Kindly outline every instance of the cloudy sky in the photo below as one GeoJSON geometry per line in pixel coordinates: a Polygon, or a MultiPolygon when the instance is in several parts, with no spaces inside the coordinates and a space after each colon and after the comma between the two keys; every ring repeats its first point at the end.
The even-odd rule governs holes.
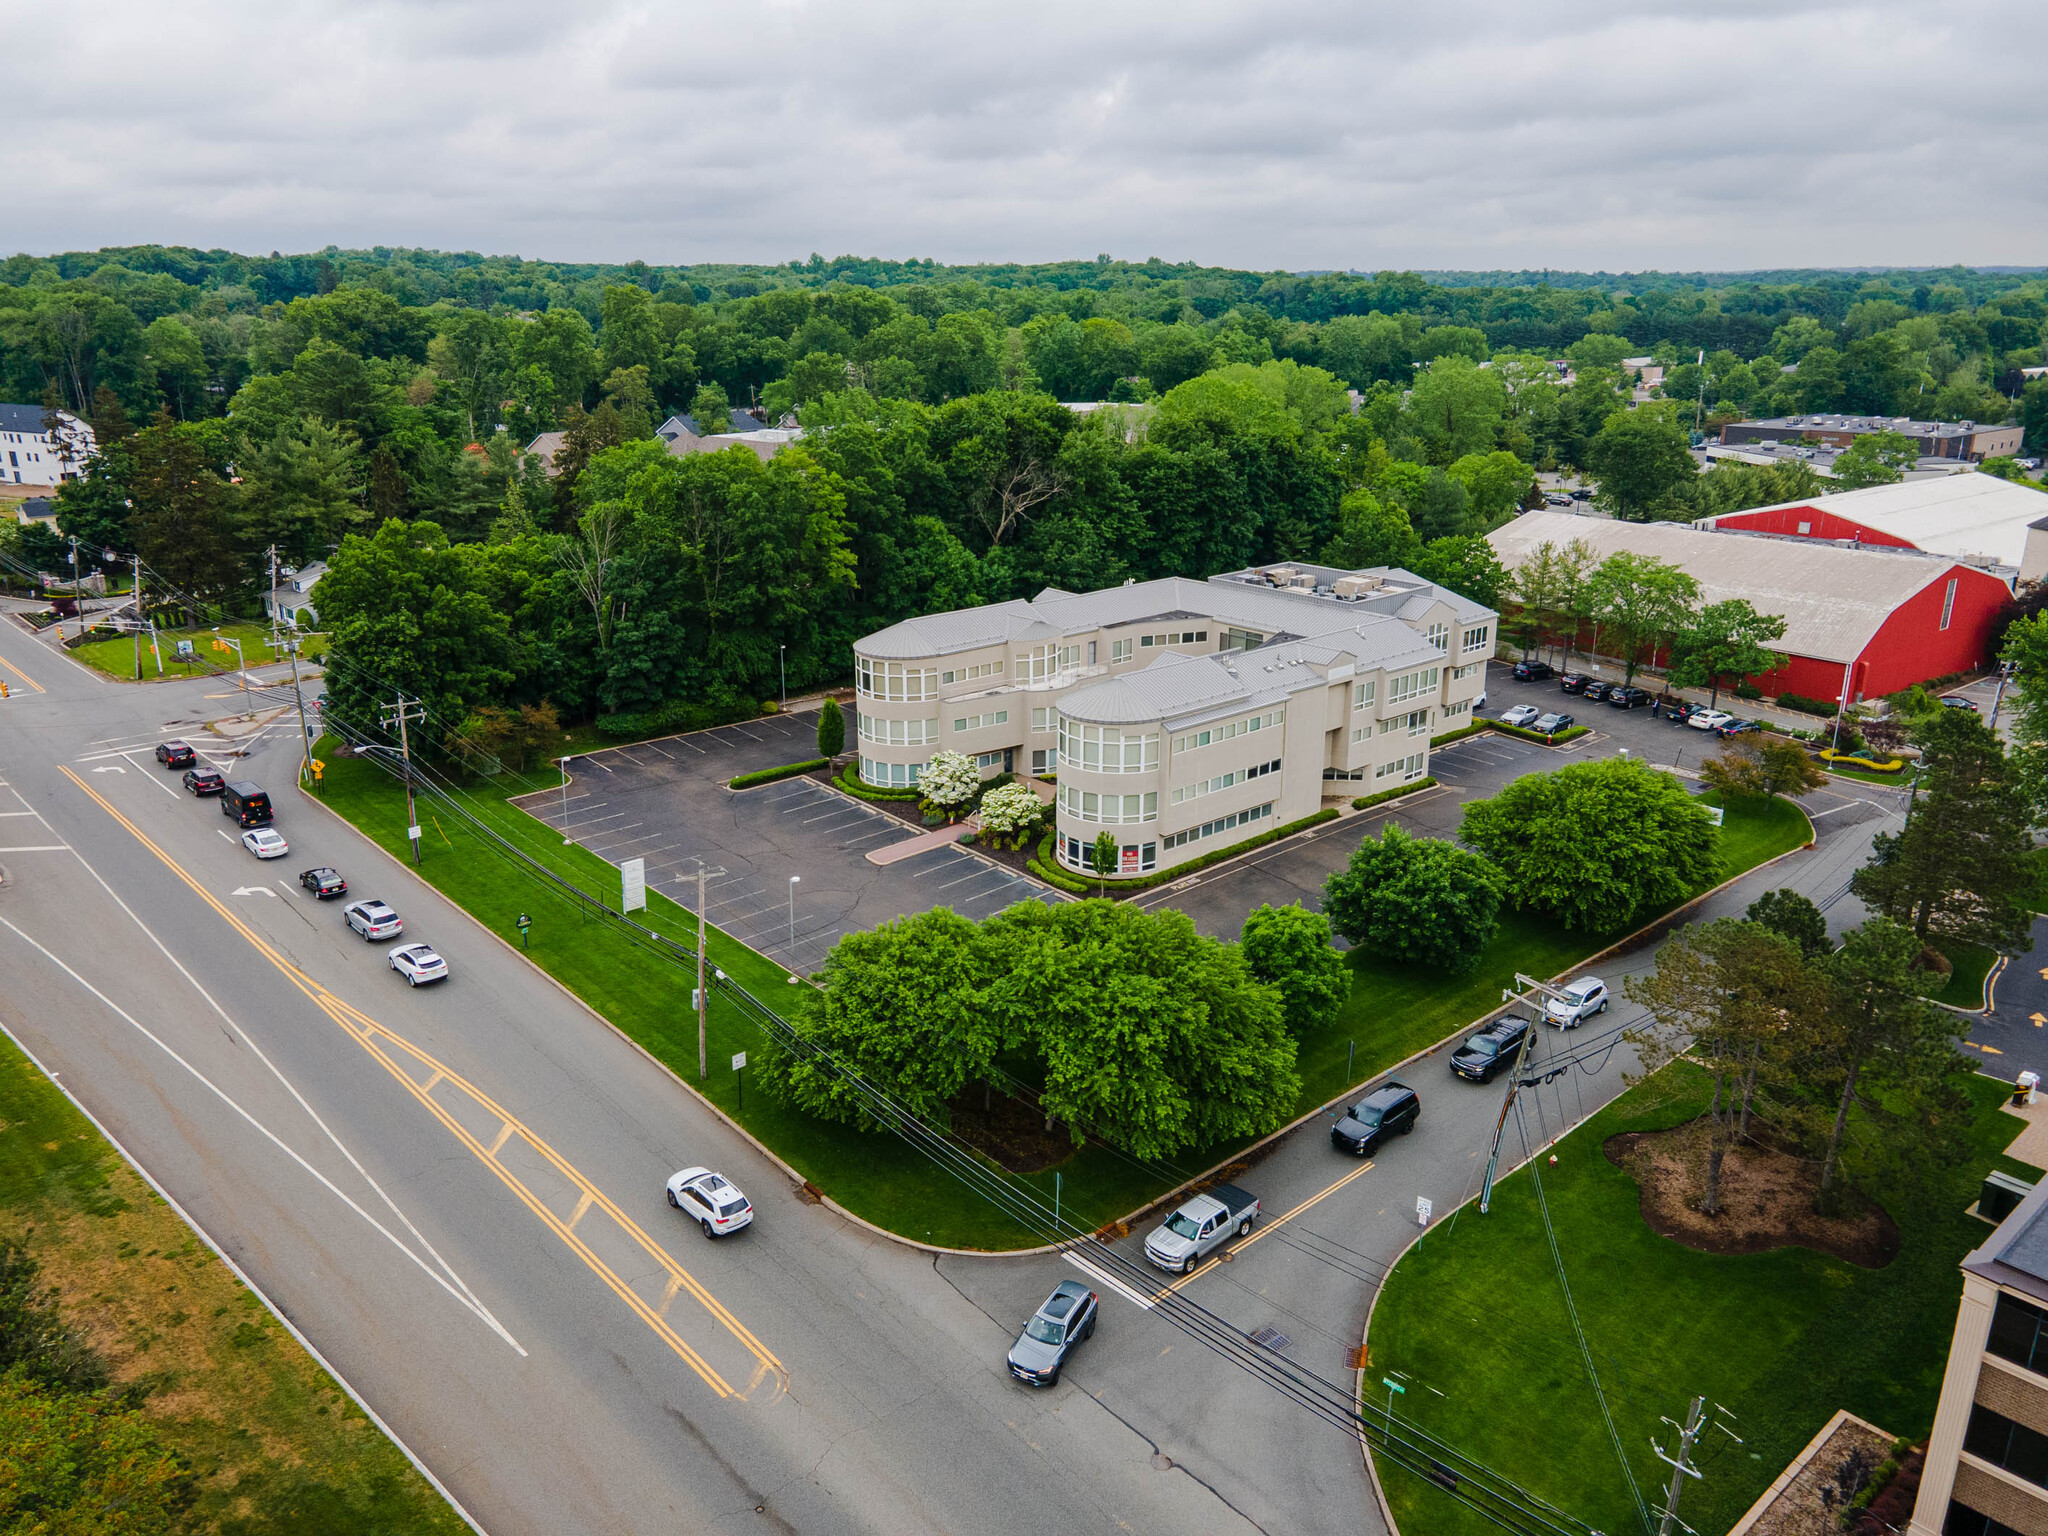
{"type": "Polygon", "coordinates": [[[0,219],[0,248],[40,252],[149,241],[261,251],[401,243],[571,260],[748,261],[846,253],[965,261],[1149,256],[1255,268],[1508,267],[1719,269],[1806,265],[2048,262],[2048,5],[2041,0],[1921,0],[1914,4],[1725,0],[1713,6],[1510,0],[1217,5],[1195,0],[1042,0],[1004,5],[788,0],[353,3],[0,0],[10,59],[8,156],[15,192],[0,219]]]}

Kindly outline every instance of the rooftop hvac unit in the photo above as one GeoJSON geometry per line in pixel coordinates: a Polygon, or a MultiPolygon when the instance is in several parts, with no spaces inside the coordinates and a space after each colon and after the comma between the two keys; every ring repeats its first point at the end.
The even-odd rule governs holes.
{"type": "Polygon", "coordinates": [[[1298,573],[1290,575],[1285,584],[1286,588],[1290,590],[1314,591],[1317,585],[1315,577],[1308,573],[1298,573]]]}
{"type": "Polygon", "coordinates": [[[1288,566],[1277,566],[1268,569],[1263,573],[1267,581],[1276,586],[1285,586],[1291,583],[1298,573],[1295,568],[1288,566]]]}
{"type": "Polygon", "coordinates": [[[1381,589],[1384,584],[1382,577],[1351,575],[1338,578],[1333,585],[1334,595],[1340,599],[1356,600],[1381,589]]]}

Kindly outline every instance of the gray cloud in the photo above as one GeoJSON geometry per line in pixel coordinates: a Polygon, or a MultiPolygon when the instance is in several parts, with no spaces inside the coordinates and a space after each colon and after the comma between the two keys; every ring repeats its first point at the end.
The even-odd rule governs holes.
{"type": "Polygon", "coordinates": [[[2048,261],[2048,103],[2039,83],[2048,12],[2037,0],[1632,7],[1573,0],[1291,7],[1056,0],[1006,8],[780,0],[654,3],[139,3],[69,7],[0,0],[12,56],[42,62],[15,77],[10,158],[42,192],[5,210],[0,246],[38,251],[153,240],[254,250],[407,243],[565,259],[764,260],[848,252],[957,261],[1148,255],[1254,267],[1751,267],[1813,264],[2048,261]]]}

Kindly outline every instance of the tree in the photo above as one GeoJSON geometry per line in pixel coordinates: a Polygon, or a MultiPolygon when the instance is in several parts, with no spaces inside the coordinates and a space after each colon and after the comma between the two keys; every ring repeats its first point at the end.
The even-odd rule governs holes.
{"type": "Polygon", "coordinates": [[[1509,575],[1490,544],[1482,537],[1446,537],[1432,540],[1412,556],[1408,567],[1413,573],[1485,606],[1498,609],[1509,575]]]}
{"type": "Polygon", "coordinates": [[[843,712],[835,699],[828,697],[821,708],[817,727],[816,740],[819,756],[828,759],[836,758],[845,748],[845,724],[843,712]]]}
{"type": "Polygon", "coordinates": [[[997,786],[983,795],[978,810],[983,835],[993,844],[1018,849],[1041,827],[1047,807],[1029,785],[1017,781],[997,786]]]}
{"type": "Polygon", "coordinates": [[[1598,483],[1600,503],[1625,521],[1645,521],[1698,476],[1698,467],[1690,454],[1688,434],[1660,410],[1644,407],[1634,411],[1619,411],[1610,416],[1590,443],[1586,460],[1598,483]]]}
{"type": "Polygon", "coordinates": [[[766,1090],[822,1119],[873,1127],[866,1098],[844,1075],[849,1071],[889,1094],[915,1115],[946,1126],[953,1100],[972,1083],[988,1079],[1003,1038],[1002,1027],[983,996],[986,973],[982,936],[974,923],[943,907],[845,936],[833,948],[824,965],[821,987],[802,989],[791,1027],[807,1048],[792,1050],[769,1037],[759,1071],[766,1090]]]}
{"type": "Polygon", "coordinates": [[[1105,890],[1107,877],[1116,872],[1118,863],[1118,843],[1114,834],[1104,831],[1099,834],[1089,852],[1090,869],[1097,874],[1099,895],[1105,890]]]}
{"type": "Polygon", "coordinates": [[[941,750],[933,753],[920,773],[919,784],[923,800],[929,807],[953,821],[980,787],[980,773],[973,758],[955,751],[941,750]]]}
{"type": "Polygon", "coordinates": [[[1933,937],[2016,952],[2024,947],[2031,919],[2028,907],[2037,879],[2030,823],[2033,791],[1981,718],[1967,711],[1939,709],[1917,722],[1911,733],[1922,754],[1921,781],[1900,834],[1877,833],[1870,862],[1852,876],[1851,890],[1889,919],[1907,925],[1923,941],[1933,937]]]}
{"type": "Polygon", "coordinates": [[[715,382],[709,382],[699,388],[691,404],[690,414],[696,422],[699,434],[707,436],[732,432],[730,401],[723,387],[715,382]]]}
{"type": "Polygon", "coordinates": [[[1631,759],[1607,759],[1516,778],[1490,799],[1469,803],[1462,818],[1460,838],[1490,858],[1503,874],[1506,894],[1517,906],[1549,913],[1569,927],[1600,933],[1623,929],[1644,915],[1667,908],[1715,882],[1720,872],[1717,829],[1677,778],[1631,759]]]}
{"type": "Polygon", "coordinates": [[[1832,948],[1825,916],[1811,900],[1798,892],[1783,887],[1763,892],[1746,910],[1745,917],[1794,944],[1805,958],[1810,960],[1830,952],[1832,948]]]}
{"type": "Polygon", "coordinates": [[[1744,736],[1726,739],[1718,756],[1703,761],[1701,773],[1710,786],[1724,794],[1746,798],[1766,798],[1781,794],[1797,798],[1827,783],[1827,776],[1799,743],[1777,739],[1754,740],[1744,736]]]}
{"type": "Polygon", "coordinates": [[[1465,455],[1447,467],[1446,474],[1465,488],[1470,499],[1471,516],[1482,525],[1479,531],[1484,532],[1499,526],[1513,517],[1536,479],[1536,471],[1516,455],[1502,449],[1487,453],[1465,455]]]}
{"type": "Polygon", "coordinates": [[[357,445],[347,434],[312,417],[293,425],[282,425],[269,440],[257,445],[238,463],[243,484],[242,515],[247,546],[261,548],[275,544],[289,563],[302,564],[325,555],[348,532],[359,528],[369,517],[360,500],[361,475],[357,445]]]}
{"type": "Polygon", "coordinates": [[[1482,370],[1467,356],[1454,354],[1438,358],[1416,377],[1409,399],[1408,418],[1416,435],[1428,446],[1433,463],[1448,464],[1468,454],[1483,453],[1494,447],[1497,429],[1507,410],[1506,388],[1492,370],[1482,370]]]}
{"type": "Polygon", "coordinates": [[[1421,546],[1406,512],[1397,506],[1383,506],[1369,490],[1359,489],[1348,494],[1339,505],[1339,531],[1322,553],[1324,563],[1344,569],[1358,569],[1382,566],[1405,567],[1421,546]]]}
{"type": "Polygon", "coordinates": [[[1239,943],[1252,976],[1278,991],[1286,1028],[1298,1039],[1328,1022],[1350,996],[1352,979],[1349,968],[1330,942],[1330,924],[1324,915],[1307,911],[1299,902],[1281,906],[1261,905],[1246,916],[1239,943]]]}
{"type": "Polygon", "coordinates": [[[165,413],[149,428],[136,434],[128,447],[133,461],[131,539],[147,564],[174,588],[205,603],[219,602],[242,580],[243,570],[234,550],[225,483],[213,468],[193,428],[175,422],[165,413]]]}
{"type": "Polygon", "coordinates": [[[2008,707],[2014,712],[2013,739],[2020,744],[2019,753],[2028,770],[2030,780],[2036,787],[2041,808],[2048,811],[2048,610],[2020,618],[2008,627],[1999,653],[2001,660],[2012,665],[2008,707]]]}
{"type": "Polygon", "coordinates": [[[1849,490],[1900,482],[1917,461],[1918,448],[1914,440],[1895,430],[1858,435],[1833,463],[1833,474],[1838,489],[1849,490]]]}
{"type": "Polygon", "coordinates": [[[1695,577],[1657,558],[1623,551],[1608,556],[1591,576],[1586,589],[1592,617],[1621,644],[1627,684],[1632,684],[1636,669],[1672,635],[1692,623],[1700,588],[1695,577]]]}
{"type": "Polygon", "coordinates": [[[1659,949],[1655,971],[1625,980],[1626,996],[1649,1010],[1650,1020],[1624,1034],[1637,1047],[1644,1077],[1682,1055],[1703,1066],[1714,1084],[1708,1114],[1711,1130],[1700,1211],[1718,1215],[1720,1175],[1727,1150],[1746,1136],[1756,1091],[1790,1084],[1820,1008],[1820,986],[1793,943],[1756,923],[1724,918],[1682,931],[1659,949]]]}
{"type": "Polygon", "coordinates": [[[1703,607],[1673,638],[1670,681],[1678,687],[1710,686],[1710,707],[1718,707],[1718,690],[1724,678],[1744,679],[1774,671],[1787,664],[1786,656],[1768,648],[1767,642],[1783,638],[1787,621],[1781,616],[1758,613],[1746,599],[1730,599],[1703,607]]]}
{"type": "Polygon", "coordinates": [[[1446,840],[1414,838],[1399,825],[1389,823],[1379,838],[1362,840],[1345,869],[1330,875],[1324,886],[1324,909],[1332,928],[1370,955],[1462,974],[1476,967],[1494,933],[1506,883],[1492,863],[1446,840]]]}

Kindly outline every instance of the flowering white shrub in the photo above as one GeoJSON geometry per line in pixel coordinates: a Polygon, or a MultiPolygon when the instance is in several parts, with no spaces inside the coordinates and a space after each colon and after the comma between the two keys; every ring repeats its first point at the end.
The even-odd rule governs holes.
{"type": "Polygon", "coordinates": [[[1026,784],[1013,782],[990,790],[981,800],[979,813],[984,831],[995,838],[1021,838],[1036,826],[1045,808],[1038,796],[1026,784]]]}
{"type": "Polygon", "coordinates": [[[919,786],[927,802],[942,811],[958,807],[973,797],[980,784],[980,774],[973,759],[964,754],[950,751],[939,751],[932,754],[919,776],[919,786]]]}

